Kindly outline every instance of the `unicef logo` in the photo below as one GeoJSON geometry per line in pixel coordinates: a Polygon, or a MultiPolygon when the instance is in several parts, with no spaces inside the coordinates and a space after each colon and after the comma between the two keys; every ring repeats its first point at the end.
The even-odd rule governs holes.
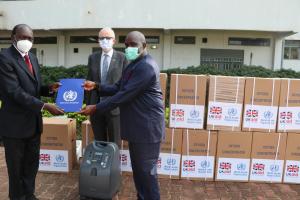
{"type": "Polygon", "coordinates": [[[77,97],[77,92],[75,91],[70,90],[65,92],[64,91],[63,97],[64,101],[71,102],[71,101],[75,101],[77,97]]]}
{"type": "Polygon", "coordinates": [[[238,163],[240,164],[237,164],[237,169],[243,171],[246,169],[246,164],[242,163],[238,163]]]}
{"type": "Polygon", "coordinates": [[[172,166],[176,164],[176,160],[171,158],[170,158],[168,159],[167,160],[167,164],[172,166]]]}
{"type": "Polygon", "coordinates": [[[272,112],[268,111],[264,112],[264,118],[267,119],[271,119],[273,115],[272,112]]]}
{"type": "Polygon", "coordinates": [[[193,118],[198,118],[199,116],[199,111],[195,110],[191,110],[190,112],[190,116],[193,118]]]}
{"type": "Polygon", "coordinates": [[[205,160],[200,163],[201,167],[205,169],[208,168],[209,168],[210,164],[208,161],[205,160]]]}
{"type": "Polygon", "coordinates": [[[270,165],[270,170],[271,172],[275,172],[279,171],[279,165],[270,165]]]}
{"type": "Polygon", "coordinates": [[[228,109],[228,115],[231,116],[235,116],[237,113],[237,109],[233,108],[229,108],[231,109],[228,109]]]}
{"type": "Polygon", "coordinates": [[[56,155],[55,159],[56,159],[57,162],[63,162],[64,160],[64,156],[60,155],[56,155]]]}

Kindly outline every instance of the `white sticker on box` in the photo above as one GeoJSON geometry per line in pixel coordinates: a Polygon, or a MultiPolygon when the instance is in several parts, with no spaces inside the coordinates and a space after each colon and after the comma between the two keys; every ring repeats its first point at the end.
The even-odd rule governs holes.
{"type": "Polygon", "coordinates": [[[253,181],[257,181],[276,182],[280,182],[282,181],[283,169],[283,165],[284,161],[283,160],[263,159],[252,159],[250,176],[250,180],[253,181]]]}
{"type": "Polygon", "coordinates": [[[181,177],[185,177],[202,178],[213,178],[214,172],[214,156],[190,156],[184,155],[182,156],[181,167],[181,177]]]}
{"type": "Polygon", "coordinates": [[[43,171],[60,172],[69,172],[69,166],[68,151],[64,150],[48,150],[42,149],[40,150],[39,167],[39,171],[43,171]]]}
{"type": "Polygon", "coordinates": [[[249,179],[250,163],[250,159],[236,158],[225,158],[219,157],[218,160],[216,175],[216,180],[229,180],[244,181],[248,181],[249,179]]]}
{"type": "Polygon", "coordinates": [[[132,172],[131,160],[130,157],[129,150],[120,150],[120,163],[121,171],[128,172],[132,172]]]}
{"type": "Polygon", "coordinates": [[[164,175],[179,176],[180,168],[180,160],[181,154],[162,153],[161,153],[160,152],[159,158],[157,164],[157,170],[158,174],[164,175]]]}
{"type": "Polygon", "coordinates": [[[281,130],[300,130],[300,107],[280,107],[279,110],[278,125],[278,129],[281,130]]]}
{"type": "Polygon", "coordinates": [[[284,178],[284,182],[287,183],[300,183],[300,176],[299,171],[300,165],[300,161],[290,160],[286,160],[285,169],[284,178]]]}
{"type": "Polygon", "coordinates": [[[240,125],[241,120],[242,104],[229,103],[217,102],[210,101],[209,104],[208,108],[207,123],[209,125],[218,125],[222,126],[239,127],[240,125]]]}
{"type": "Polygon", "coordinates": [[[277,116],[278,107],[274,106],[266,106],[256,105],[246,104],[245,106],[244,113],[243,128],[251,128],[270,129],[275,129],[276,126],[277,116]]]}
{"type": "Polygon", "coordinates": [[[204,106],[202,105],[195,105],[175,104],[171,104],[170,109],[170,127],[179,128],[192,128],[203,129],[204,113],[204,106]]]}

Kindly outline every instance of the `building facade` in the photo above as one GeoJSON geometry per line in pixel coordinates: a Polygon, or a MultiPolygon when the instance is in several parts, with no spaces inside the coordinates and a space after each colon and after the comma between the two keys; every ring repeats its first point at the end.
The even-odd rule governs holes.
{"type": "Polygon", "coordinates": [[[36,0],[34,1],[0,1],[0,49],[7,48],[10,44],[10,32],[14,25],[21,23],[26,23],[34,29],[35,38],[33,51],[38,57],[41,64],[45,66],[64,66],[69,67],[81,64],[87,64],[89,54],[98,50],[97,35],[100,28],[108,26],[114,28],[116,35],[116,48],[124,51],[124,42],[126,34],[134,29],[145,33],[148,44],[148,51],[155,58],[162,69],[178,67],[197,66],[201,64],[206,64],[226,69],[243,65],[258,65],[275,70],[285,68],[300,71],[300,33],[300,15],[296,14],[300,7],[300,0],[253,0],[249,1],[229,0],[191,0],[184,2],[177,0],[155,0],[149,1],[137,0],[36,0]]]}

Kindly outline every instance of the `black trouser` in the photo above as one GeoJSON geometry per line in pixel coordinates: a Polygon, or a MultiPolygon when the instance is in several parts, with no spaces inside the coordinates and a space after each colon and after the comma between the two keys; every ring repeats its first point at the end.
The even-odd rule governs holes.
{"type": "Polygon", "coordinates": [[[107,141],[116,143],[119,147],[121,142],[120,135],[120,119],[119,115],[112,115],[109,113],[101,114],[97,114],[97,111],[95,114],[91,116],[91,123],[94,134],[94,136],[95,140],[102,141],[107,141]]]}
{"type": "Polygon", "coordinates": [[[6,160],[9,178],[9,195],[10,199],[21,199],[25,196],[29,196],[34,194],[35,188],[35,180],[39,165],[40,140],[40,134],[36,134],[32,137],[23,139],[18,139],[6,137],[3,137],[3,140],[5,151],[6,160]]]}
{"type": "Polygon", "coordinates": [[[157,163],[159,155],[160,149],[160,143],[133,143],[129,142],[129,148],[131,161],[133,172],[133,176],[137,193],[138,200],[160,200],[160,194],[157,176],[157,163]]]}

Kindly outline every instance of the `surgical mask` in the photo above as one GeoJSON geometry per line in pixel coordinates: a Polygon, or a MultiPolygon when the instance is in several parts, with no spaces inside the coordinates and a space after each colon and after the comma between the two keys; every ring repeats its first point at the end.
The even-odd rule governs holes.
{"type": "Polygon", "coordinates": [[[139,51],[138,47],[127,47],[125,50],[125,55],[127,59],[127,60],[132,61],[136,59],[137,59],[140,54],[137,52],[139,51]]]}
{"type": "Polygon", "coordinates": [[[32,43],[31,41],[27,40],[20,40],[18,41],[17,42],[17,46],[18,50],[22,52],[23,53],[28,53],[30,49],[31,49],[33,44],[32,43]]]}
{"type": "Polygon", "coordinates": [[[99,40],[99,45],[104,51],[108,51],[112,49],[113,45],[113,40],[111,39],[101,39],[103,40],[99,40]]]}

